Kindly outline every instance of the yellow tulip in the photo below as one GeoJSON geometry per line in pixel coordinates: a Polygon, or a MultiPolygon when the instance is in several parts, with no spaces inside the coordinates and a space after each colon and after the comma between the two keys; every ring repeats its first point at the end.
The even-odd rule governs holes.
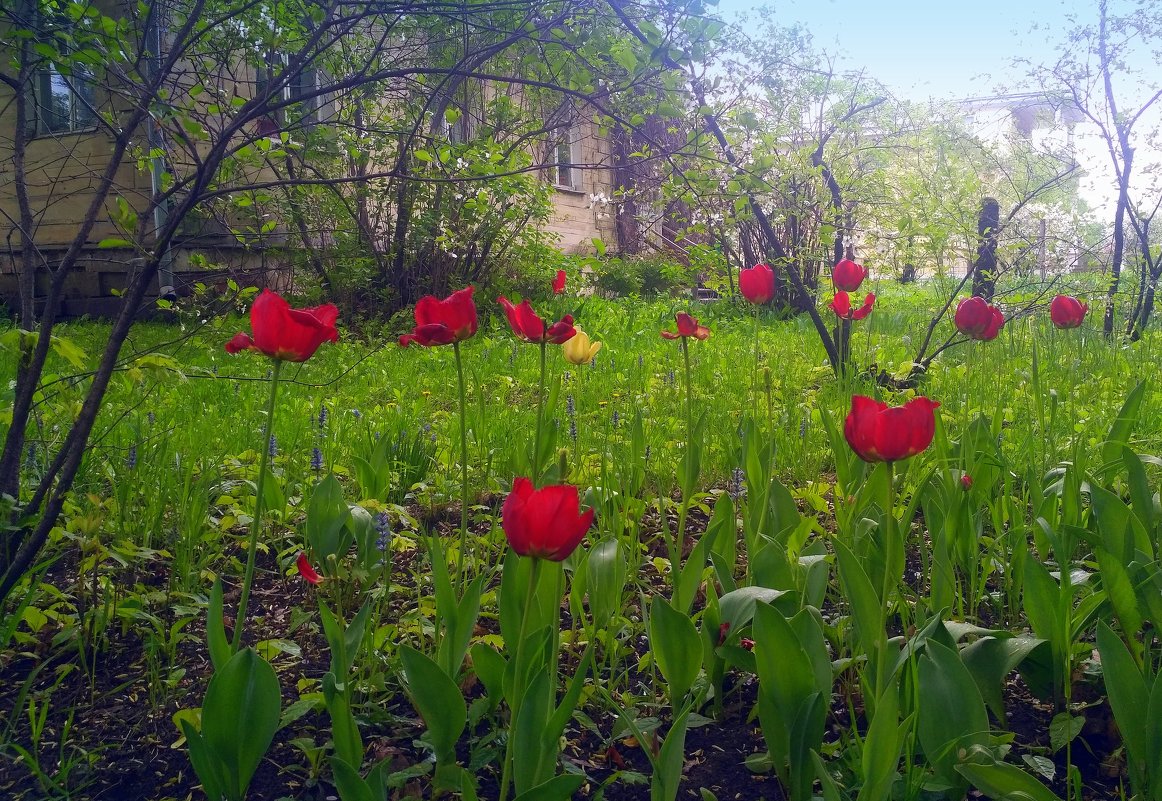
{"type": "Polygon", "coordinates": [[[573,325],[577,333],[562,345],[564,356],[571,363],[575,365],[582,365],[591,361],[602,346],[602,342],[591,342],[589,336],[583,332],[580,326],[573,325]]]}

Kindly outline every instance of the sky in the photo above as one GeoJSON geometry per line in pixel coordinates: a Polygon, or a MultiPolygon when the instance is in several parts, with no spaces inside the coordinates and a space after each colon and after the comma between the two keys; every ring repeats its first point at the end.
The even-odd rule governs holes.
{"type": "MultiPolygon", "coordinates": [[[[869,74],[886,84],[898,96],[913,100],[965,98],[991,94],[997,81],[1010,86],[1023,74],[1010,66],[1013,58],[1023,57],[1050,64],[1055,60],[1053,44],[1062,40],[1068,15],[1077,14],[1087,20],[1093,16],[1093,0],[908,0],[776,0],[771,3],[780,24],[802,23],[812,35],[817,49],[840,56],[840,69],[867,69],[869,74]]],[[[718,11],[729,18],[759,5],[759,0],[720,0],[718,11]]]]}

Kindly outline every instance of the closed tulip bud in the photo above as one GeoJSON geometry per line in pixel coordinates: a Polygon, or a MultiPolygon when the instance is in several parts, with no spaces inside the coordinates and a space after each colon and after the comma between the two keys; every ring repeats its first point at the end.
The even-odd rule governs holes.
{"type": "Polygon", "coordinates": [[[579,366],[590,362],[602,347],[602,342],[592,341],[580,326],[574,324],[575,334],[563,344],[562,349],[565,359],[571,363],[579,366]]]}

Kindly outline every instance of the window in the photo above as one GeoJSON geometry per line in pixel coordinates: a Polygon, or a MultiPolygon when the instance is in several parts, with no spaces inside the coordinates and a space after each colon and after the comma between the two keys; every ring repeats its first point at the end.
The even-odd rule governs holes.
{"type": "Polygon", "coordinates": [[[90,74],[79,66],[74,66],[69,75],[62,74],[58,65],[54,64],[35,73],[32,91],[33,101],[31,110],[30,127],[34,135],[83,131],[95,127],[96,123],[94,83],[90,74]]]}
{"type": "Polygon", "coordinates": [[[582,164],[580,127],[575,124],[567,129],[553,142],[549,157],[552,162],[549,167],[549,176],[551,183],[560,188],[583,191],[583,175],[579,165],[582,164]]]}
{"type": "Polygon", "coordinates": [[[94,75],[90,67],[71,59],[67,51],[56,38],[56,31],[71,27],[74,23],[63,14],[55,14],[44,11],[34,2],[27,0],[21,7],[18,19],[22,19],[38,42],[46,44],[49,55],[33,67],[31,84],[28,88],[28,135],[32,136],[82,131],[94,128],[96,123],[94,75]]]}
{"type": "MultiPolygon", "coordinates": [[[[316,94],[319,84],[319,71],[312,67],[307,66],[302,68],[287,81],[270,99],[271,103],[279,106],[275,113],[279,127],[286,125],[288,121],[305,126],[313,125],[319,121],[320,97],[316,94]],[[287,107],[285,103],[297,103],[292,107],[287,107]]],[[[265,64],[256,69],[255,96],[259,97],[265,95],[272,81],[282,79],[289,61],[287,53],[269,53],[265,64]]]]}

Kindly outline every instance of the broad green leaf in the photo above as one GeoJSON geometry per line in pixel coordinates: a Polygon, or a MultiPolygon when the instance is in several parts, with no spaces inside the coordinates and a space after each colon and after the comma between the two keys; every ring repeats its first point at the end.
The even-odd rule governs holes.
{"type": "Polygon", "coordinates": [[[933,767],[937,775],[947,781],[959,785],[959,777],[955,770],[961,750],[977,744],[986,745],[989,740],[988,718],[983,701],[972,677],[961,661],[956,651],[930,638],[919,658],[919,695],[924,701],[917,709],[917,732],[927,760],[933,767]]]}
{"type": "Polygon", "coordinates": [[[342,486],[333,474],[329,474],[316,485],[309,502],[305,529],[306,537],[317,557],[327,566],[330,555],[342,559],[353,538],[347,528],[350,510],[343,496],[342,486]]]}
{"type": "Polygon", "coordinates": [[[408,645],[400,645],[400,657],[408,684],[408,692],[416,708],[428,727],[428,739],[434,749],[437,761],[443,764],[452,764],[455,760],[455,746],[467,723],[467,708],[463,697],[457,685],[433,660],[408,645]]]}
{"type": "Polygon", "coordinates": [[[230,801],[241,801],[257,768],[270,745],[278,728],[281,708],[281,694],[278,680],[273,668],[249,647],[237,652],[211,679],[203,704],[201,737],[209,757],[219,765],[224,782],[224,790],[230,801]]]}
{"type": "Polygon", "coordinates": [[[685,704],[684,700],[699,672],[702,660],[702,651],[700,639],[694,624],[686,614],[675,609],[663,599],[655,596],[650,606],[650,646],[655,660],[669,687],[671,702],[677,708],[685,704]]]}

